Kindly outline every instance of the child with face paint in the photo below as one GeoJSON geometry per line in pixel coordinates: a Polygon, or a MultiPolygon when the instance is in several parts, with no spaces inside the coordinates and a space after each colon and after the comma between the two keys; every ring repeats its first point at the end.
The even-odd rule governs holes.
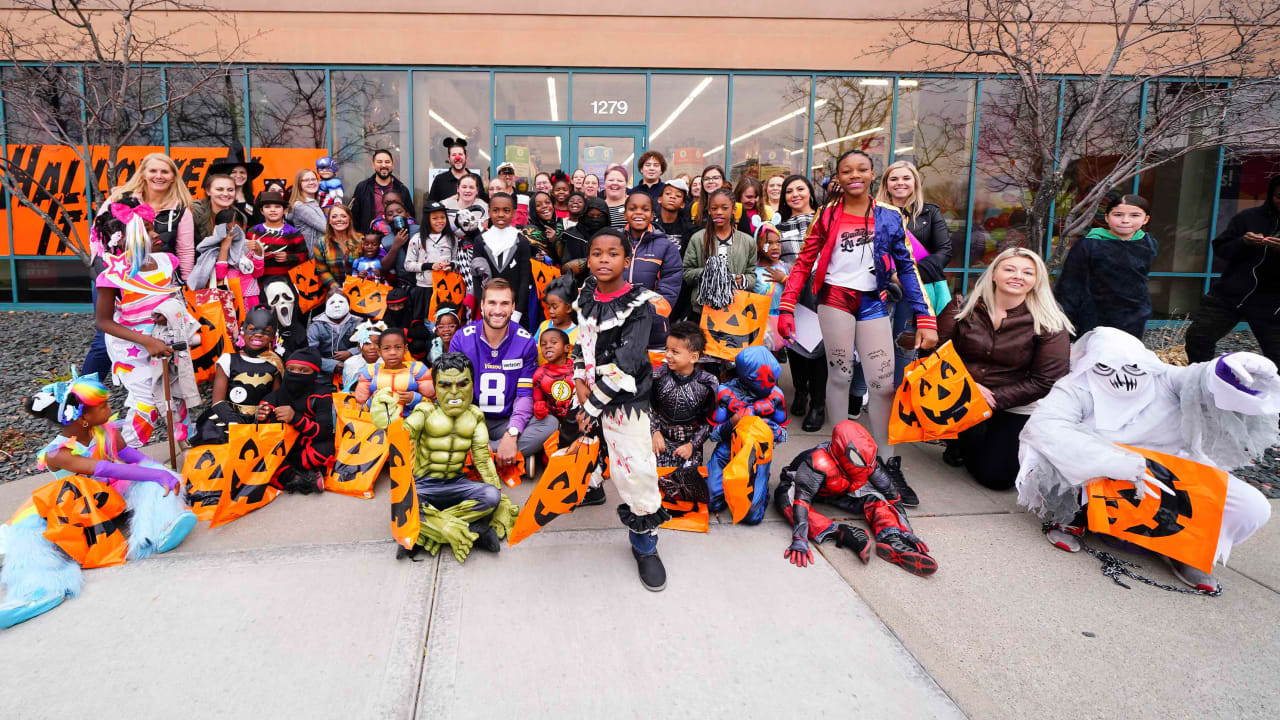
{"type": "Polygon", "coordinates": [[[289,424],[298,431],[298,438],[272,482],[289,493],[309,494],[323,491],[324,478],[332,467],[335,457],[334,412],[329,374],[322,371],[320,353],[313,348],[300,348],[286,356],[284,377],[280,387],[268,394],[259,404],[255,418],[259,422],[277,422],[289,424]]]}
{"type": "Polygon", "coordinates": [[[318,350],[321,357],[321,370],[327,376],[332,376],[346,360],[359,352],[359,348],[350,339],[360,324],[361,318],[351,313],[349,302],[345,295],[339,292],[330,295],[326,301],[323,313],[313,318],[307,332],[308,345],[318,350]]]}
{"type": "Polygon", "coordinates": [[[355,399],[361,403],[368,403],[373,394],[382,389],[388,389],[395,397],[402,409],[402,415],[407,416],[424,397],[434,397],[434,392],[430,382],[430,372],[424,364],[410,359],[406,364],[408,352],[405,334],[401,329],[392,328],[383,331],[379,339],[379,351],[382,360],[381,364],[368,367],[360,373],[354,393],[355,399]]]}
{"type": "Polygon", "coordinates": [[[228,423],[253,423],[258,406],[269,393],[278,387],[283,371],[283,365],[272,350],[275,342],[276,324],[275,316],[268,308],[260,306],[248,312],[240,334],[243,346],[239,352],[225,353],[217,360],[212,393],[212,405],[197,419],[197,432],[192,444],[222,444],[228,441],[228,423]]]}
{"type": "MultiPolygon", "coordinates": [[[[572,276],[562,275],[548,284],[545,294],[545,301],[548,317],[539,327],[535,337],[537,343],[545,331],[553,328],[565,333],[569,349],[577,343],[577,327],[573,312],[572,304],[576,294],[573,289],[572,276]]],[[[545,364],[548,359],[539,351],[539,364],[545,364]]]]}
{"type": "MultiPolygon", "coordinates": [[[[656,529],[671,517],[662,507],[649,416],[649,396],[653,372],[648,353],[649,334],[657,316],[652,303],[660,296],[625,280],[633,248],[621,231],[605,227],[590,239],[588,262],[591,273],[575,303],[579,321],[579,340],[573,351],[575,391],[581,409],[578,414],[580,430],[585,433],[599,426],[607,448],[612,480],[624,503],[618,507],[619,518],[629,530],[630,541],[642,584],[655,593],[666,587],[666,571],[657,553],[656,529]]],[[[583,504],[604,503],[603,477],[598,465],[583,504]]]]}
{"type": "MultiPolygon", "coordinates": [[[[115,518],[126,534],[128,562],[176,548],[196,524],[196,517],[185,507],[181,478],[125,443],[116,426],[109,422],[112,412],[108,402],[108,391],[93,374],[77,377],[73,367],[71,380],[46,385],[23,405],[30,415],[48,420],[59,428],[58,436],[38,454],[37,468],[51,471],[58,481],[77,475],[91,478],[109,487],[111,492],[94,493],[93,503],[111,503],[110,494],[122,495],[129,519],[115,518]]],[[[0,571],[0,585],[5,586],[4,602],[0,607],[0,629],[7,628],[55,608],[67,597],[79,595],[83,578],[79,564],[43,535],[50,524],[30,501],[16,513],[6,532],[5,561],[0,571]]]]}
{"type": "Polygon", "coordinates": [[[359,349],[358,353],[354,354],[343,363],[343,371],[342,390],[349,393],[354,391],[361,372],[381,364],[379,346],[380,334],[387,329],[385,323],[364,318],[350,337],[350,341],[359,349]]]}

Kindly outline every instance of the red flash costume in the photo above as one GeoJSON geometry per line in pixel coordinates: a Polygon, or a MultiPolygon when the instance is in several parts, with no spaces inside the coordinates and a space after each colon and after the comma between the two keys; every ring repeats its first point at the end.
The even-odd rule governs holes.
{"type": "Polygon", "coordinates": [[[851,546],[865,562],[867,558],[867,537],[861,530],[845,525],[837,525],[810,506],[815,498],[844,510],[863,514],[876,539],[876,555],[914,574],[928,576],[937,570],[937,562],[928,555],[928,548],[912,531],[905,513],[897,503],[898,496],[890,477],[877,461],[875,442],[862,426],[849,419],[835,424],[831,440],[801,454],[782,471],[780,484],[775,492],[775,505],[793,525],[793,542],[784,554],[792,563],[803,567],[813,562],[809,541],[821,542],[835,535],[839,547],[851,546]]]}

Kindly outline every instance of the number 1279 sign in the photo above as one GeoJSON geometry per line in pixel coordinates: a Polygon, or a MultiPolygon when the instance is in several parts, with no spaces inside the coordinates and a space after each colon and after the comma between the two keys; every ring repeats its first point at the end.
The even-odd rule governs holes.
{"type": "Polygon", "coordinates": [[[596,115],[627,115],[629,107],[627,100],[596,100],[591,102],[592,112],[596,115]]]}

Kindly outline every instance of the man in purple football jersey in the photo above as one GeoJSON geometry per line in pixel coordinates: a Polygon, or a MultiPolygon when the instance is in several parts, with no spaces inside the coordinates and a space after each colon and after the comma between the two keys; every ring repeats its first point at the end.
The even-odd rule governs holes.
{"type": "Polygon", "coordinates": [[[551,414],[541,420],[533,418],[533,373],[537,367],[536,344],[531,334],[511,320],[515,307],[515,293],[510,284],[502,278],[495,278],[487,283],[482,294],[480,318],[458,331],[451,343],[450,350],[463,353],[470,359],[475,369],[475,403],[484,413],[497,464],[505,466],[514,462],[517,450],[528,459],[539,452],[543,444],[559,426],[551,414]]]}

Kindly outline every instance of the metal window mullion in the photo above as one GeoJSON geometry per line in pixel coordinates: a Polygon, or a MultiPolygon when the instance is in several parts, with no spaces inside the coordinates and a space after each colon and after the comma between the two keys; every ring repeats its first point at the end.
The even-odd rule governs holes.
{"type": "Polygon", "coordinates": [[[808,123],[808,131],[806,149],[806,163],[800,174],[807,178],[812,178],[813,161],[814,157],[813,150],[813,144],[815,130],[816,74],[810,74],[811,84],[809,96],[808,123]]]}
{"type": "Polygon", "coordinates": [[[651,114],[651,86],[652,72],[645,72],[645,111],[644,130],[642,138],[642,145],[640,150],[641,154],[649,149],[649,138],[651,114]]]}
{"type": "Polygon", "coordinates": [[[892,82],[891,111],[890,126],[890,134],[887,152],[886,166],[896,161],[897,133],[898,116],[899,76],[895,75],[892,82]]]}
{"type": "MultiPolygon", "coordinates": [[[[407,108],[408,134],[407,151],[407,166],[408,186],[410,194],[410,203],[415,196],[415,178],[416,174],[415,159],[415,140],[413,136],[414,124],[413,77],[413,69],[406,69],[406,86],[405,93],[407,108]]],[[[401,136],[405,137],[405,130],[401,129],[401,136]]],[[[418,206],[422,208],[422,202],[418,206]]]]}
{"type": "Polygon", "coordinates": [[[733,118],[732,118],[735,87],[735,73],[731,72],[728,75],[728,86],[726,128],[724,151],[722,164],[725,174],[724,183],[729,184],[730,182],[729,176],[732,163],[730,154],[732,150],[731,145],[733,118]]]}
{"type": "MultiPolygon", "coordinates": [[[[1065,104],[1065,80],[1058,80],[1058,107],[1055,132],[1055,137],[1053,163],[1053,169],[1056,174],[1061,161],[1061,142],[1063,122],[1062,122],[1065,104]]],[[[1055,194],[1049,210],[1048,225],[1046,237],[1046,244],[1043,252],[1044,258],[1047,262],[1052,253],[1056,215],[1057,195],[1055,194]]]]}
{"type": "Polygon", "coordinates": [[[1222,187],[1223,167],[1225,160],[1225,146],[1219,142],[1217,154],[1216,176],[1215,180],[1209,228],[1209,236],[1208,249],[1206,256],[1205,274],[1203,285],[1205,294],[1209,293],[1210,277],[1214,255],[1213,250],[1213,239],[1217,237],[1218,217],[1222,187]]]}
{"type": "Polygon", "coordinates": [[[160,71],[160,81],[161,99],[162,105],[165,109],[162,119],[162,128],[164,149],[165,155],[171,155],[170,130],[169,122],[168,99],[167,66],[161,66],[160,71]]]}
{"type": "Polygon", "coordinates": [[[336,145],[333,134],[336,128],[336,124],[333,120],[334,115],[332,85],[332,72],[327,67],[324,71],[326,99],[325,138],[327,146],[327,153],[331,158],[335,153],[335,149],[336,145]]]}
{"type": "MultiPolygon", "coordinates": [[[[7,211],[6,216],[7,235],[9,247],[7,261],[10,271],[10,295],[8,302],[17,303],[17,280],[16,263],[14,256],[13,211],[14,203],[12,195],[6,187],[4,191],[7,211]]],[[[0,152],[7,161],[8,157],[7,136],[6,127],[5,104],[2,90],[0,90],[0,152]]]]}
{"type": "Polygon", "coordinates": [[[498,149],[498,141],[497,130],[495,126],[496,104],[496,71],[491,68],[489,72],[490,126],[490,130],[492,150],[491,164],[495,167],[506,159],[500,156],[498,149]]]}
{"type": "Polygon", "coordinates": [[[243,130],[243,145],[245,149],[245,161],[251,161],[252,148],[250,122],[250,100],[249,71],[248,67],[242,67],[243,80],[242,83],[242,113],[244,129],[243,130]]]}
{"type": "Polygon", "coordinates": [[[1135,169],[1135,173],[1132,183],[1132,194],[1139,194],[1141,171],[1141,163],[1142,151],[1145,145],[1145,121],[1148,102],[1148,82],[1144,82],[1141,86],[1140,95],[1140,104],[1139,125],[1137,142],[1138,144],[1138,160],[1135,169]]]}
{"type": "Polygon", "coordinates": [[[973,100],[973,126],[971,130],[971,153],[969,173],[969,182],[967,198],[964,261],[962,265],[964,273],[962,292],[967,294],[970,269],[972,231],[975,220],[973,214],[975,196],[978,135],[981,107],[982,79],[975,80],[973,100]]]}

